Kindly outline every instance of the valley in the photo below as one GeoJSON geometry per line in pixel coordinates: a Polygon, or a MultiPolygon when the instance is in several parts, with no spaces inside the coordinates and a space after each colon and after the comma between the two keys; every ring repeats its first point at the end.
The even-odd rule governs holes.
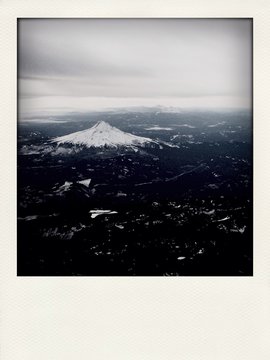
{"type": "Polygon", "coordinates": [[[19,123],[18,133],[18,275],[61,276],[180,276],[251,275],[253,266],[252,163],[252,121],[249,112],[197,112],[161,111],[157,109],[81,114],[74,114],[74,122],[59,116],[54,123],[29,121],[19,123]],[[84,142],[77,138],[84,133],[84,142]],[[93,134],[93,127],[100,135],[93,134]]]}

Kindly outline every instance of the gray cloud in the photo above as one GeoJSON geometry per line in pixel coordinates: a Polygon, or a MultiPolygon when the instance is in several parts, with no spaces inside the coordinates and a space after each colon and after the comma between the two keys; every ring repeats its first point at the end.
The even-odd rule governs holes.
{"type": "MultiPolygon", "coordinates": [[[[133,99],[152,99],[153,104],[169,104],[169,99],[178,100],[180,106],[186,102],[182,99],[189,98],[189,104],[196,103],[196,98],[207,98],[211,106],[211,97],[219,100],[224,99],[234,99],[233,104],[248,105],[251,101],[252,53],[252,25],[251,20],[237,19],[90,19],[53,19],[47,20],[21,19],[19,23],[18,54],[19,93],[23,110],[38,106],[32,99],[49,98],[48,111],[52,103],[62,108],[67,98],[72,98],[73,105],[83,97],[91,99],[112,99],[133,99]]],[[[46,108],[45,100],[39,100],[39,104],[43,101],[43,107],[46,108]]]]}

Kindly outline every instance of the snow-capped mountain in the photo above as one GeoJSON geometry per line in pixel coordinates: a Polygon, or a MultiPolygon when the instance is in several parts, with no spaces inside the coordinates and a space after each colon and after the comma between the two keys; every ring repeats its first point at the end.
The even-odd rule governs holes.
{"type": "Polygon", "coordinates": [[[92,127],[88,129],[81,131],[76,132],[63,136],[57,137],[51,141],[58,144],[65,144],[65,143],[84,146],[89,147],[104,147],[102,146],[113,147],[126,146],[130,147],[143,145],[149,143],[157,144],[157,142],[149,138],[137,136],[120,130],[103,121],[100,121],[92,127]]]}

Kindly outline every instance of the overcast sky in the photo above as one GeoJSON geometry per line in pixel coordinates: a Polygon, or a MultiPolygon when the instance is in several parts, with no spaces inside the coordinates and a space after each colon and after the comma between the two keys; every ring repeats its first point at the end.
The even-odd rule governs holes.
{"type": "Polygon", "coordinates": [[[152,106],[156,105],[186,107],[246,108],[251,106],[252,52],[252,20],[240,19],[108,19],[55,19],[45,20],[23,19],[19,21],[18,49],[19,107],[21,117],[46,114],[52,115],[74,111],[102,110],[106,108],[126,106],[152,106]]]}

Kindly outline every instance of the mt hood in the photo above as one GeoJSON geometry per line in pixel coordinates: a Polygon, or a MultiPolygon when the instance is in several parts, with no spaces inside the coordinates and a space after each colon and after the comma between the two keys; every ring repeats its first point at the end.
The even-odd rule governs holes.
{"type": "Polygon", "coordinates": [[[120,130],[103,121],[100,121],[92,127],[88,129],[81,131],[75,132],[67,135],[54,138],[52,142],[59,144],[71,144],[85,146],[89,148],[94,147],[103,147],[105,146],[114,148],[121,146],[134,147],[146,144],[157,144],[157,142],[149,138],[137,136],[120,130]]]}

